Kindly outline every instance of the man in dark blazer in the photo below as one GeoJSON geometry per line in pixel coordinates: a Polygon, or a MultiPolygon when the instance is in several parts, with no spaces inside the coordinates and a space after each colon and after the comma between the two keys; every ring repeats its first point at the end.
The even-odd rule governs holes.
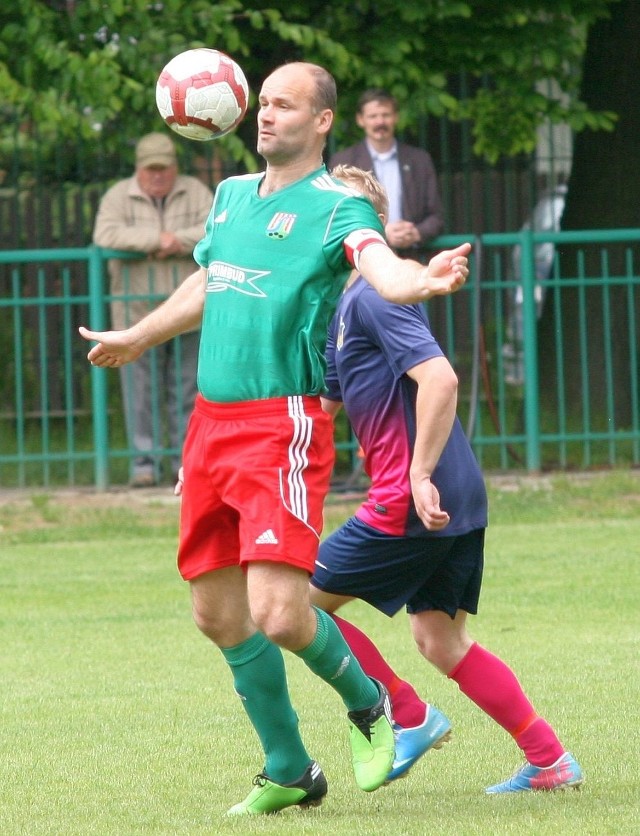
{"type": "Polygon", "coordinates": [[[389,219],[385,228],[388,243],[401,254],[416,256],[415,249],[425,249],[430,241],[442,232],[444,224],[437,174],[431,156],[422,149],[397,141],[395,131],[398,118],[397,102],[391,94],[382,89],[369,89],[360,96],[355,120],[365,135],[363,141],[332,155],[328,164],[329,170],[339,164],[353,165],[366,171],[372,171],[385,188],[389,198],[389,219]]]}

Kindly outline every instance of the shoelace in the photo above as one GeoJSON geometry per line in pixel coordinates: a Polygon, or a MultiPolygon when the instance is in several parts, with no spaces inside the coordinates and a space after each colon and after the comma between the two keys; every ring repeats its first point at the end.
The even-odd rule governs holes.
{"type": "Polygon", "coordinates": [[[350,717],[351,721],[367,739],[371,742],[372,728],[371,718],[369,714],[367,717],[360,718],[356,718],[350,717]]]}

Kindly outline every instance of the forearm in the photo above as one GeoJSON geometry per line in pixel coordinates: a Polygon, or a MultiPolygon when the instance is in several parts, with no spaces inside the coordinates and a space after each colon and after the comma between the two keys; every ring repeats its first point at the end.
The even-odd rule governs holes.
{"type": "Polygon", "coordinates": [[[429,298],[429,294],[420,287],[420,274],[424,266],[415,260],[400,258],[388,247],[382,244],[376,244],[366,248],[360,257],[359,270],[362,275],[376,290],[387,301],[403,304],[410,304],[429,298]]]}
{"type": "Polygon", "coordinates": [[[83,326],[79,326],[79,333],[84,339],[95,343],[87,355],[89,361],[97,367],[114,368],[135,361],[148,349],[167,341],[179,334],[197,328],[201,322],[204,303],[204,287],[206,271],[201,268],[183,282],[169,298],[136,324],[125,330],[93,331],[83,326]]]}
{"type": "Polygon", "coordinates": [[[413,304],[426,301],[436,295],[445,295],[456,291],[462,287],[468,274],[468,256],[472,246],[466,242],[454,249],[441,252],[430,260],[428,265],[424,266],[413,260],[400,258],[384,243],[371,244],[364,249],[360,256],[358,268],[363,277],[388,301],[401,304],[413,304]]]}
{"type": "Polygon", "coordinates": [[[198,328],[201,323],[204,304],[205,270],[200,268],[181,283],[167,299],[130,329],[137,344],[146,349],[165,342],[178,335],[198,328]]]}
{"type": "Polygon", "coordinates": [[[457,408],[457,377],[445,357],[439,357],[425,362],[418,368],[414,378],[419,382],[416,403],[416,435],[411,466],[412,479],[430,477],[435,469],[452,430],[457,408]]]}

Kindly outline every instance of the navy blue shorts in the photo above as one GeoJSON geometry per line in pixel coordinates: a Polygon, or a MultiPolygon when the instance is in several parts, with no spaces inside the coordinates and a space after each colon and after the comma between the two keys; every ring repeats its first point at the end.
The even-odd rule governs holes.
{"type": "Polygon", "coordinates": [[[384,534],[353,517],[321,543],[311,584],[322,591],[362,599],[391,617],[404,605],[409,614],[429,610],[445,611],[452,619],[460,609],[472,614],[477,613],[483,571],[484,529],[475,530],[463,535],[448,537],[401,537],[384,534]]]}

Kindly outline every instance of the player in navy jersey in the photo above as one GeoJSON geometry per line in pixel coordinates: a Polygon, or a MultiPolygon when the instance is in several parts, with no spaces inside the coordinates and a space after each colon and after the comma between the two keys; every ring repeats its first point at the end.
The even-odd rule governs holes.
{"type": "MultiPolygon", "coordinates": [[[[365,455],[365,469],[372,480],[367,499],[351,518],[321,544],[312,581],[312,602],[331,613],[353,598],[363,599],[390,617],[406,605],[415,642],[423,656],[457,684],[466,695],[512,735],[528,761],[512,778],[485,791],[495,793],[577,786],[584,780],[579,765],[561,744],[551,726],[534,710],[509,666],[472,640],[467,631],[467,614],[476,614],[482,580],[484,533],[487,523],[487,502],[483,476],[456,414],[457,376],[431,333],[423,305],[391,305],[354,271],[331,324],[327,346],[327,395],[322,405],[333,415],[343,405],[365,455]]],[[[400,777],[430,748],[439,748],[451,734],[449,720],[436,708],[422,702],[409,684],[397,677],[368,638],[347,621],[335,619],[366,672],[384,682],[392,696],[396,729],[396,757],[388,780],[400,777]]],[[[386,209],[385,194],[371,174],[349,166],[338,166],[332,175],[367,195],[383,217],[386,209]]]]}
{"type": "Polygon", "coordinates": [[[333,466],[332,422],[321,406],[325,367],[324,353],[328,323],[352,268],[357,267],[386,297],[403,303],[457,290],[466,281],[469,244],[435,256],[427,266],[397,257],[386,244],[379,219],[369,201],[329,176],[321,158],[336,106],[335,80],[324,68],[302,61],[278,67],[264,81],[259,96],[257,151],[267,161],[264,173],[228,178],[218,186],[203,238],[193,252],[199,266],[162,305],[125,331],[93,332],[81,327],[82,337],[96,341],[87,358],[98,367],[119,367],[184,330],[200,327],[198,395],[185,442],[178,568],[190,585],[193,617],[200,631],[219,648],[233,678],[234,687],[263,747],[264,765],[247,797],[227,811],[232,815],[268,814],[295,805],[319,805],[327,791],[325,776],[305,748],[288,692],[281,648],[290,650],[339,694],[347,710],[353,766],[358,787],[369,792],[384,784],[395,753],[386,688],[365,674],[330,617],[309,604],[309,577],[313,571],[322,528],[322,510],[333,466]]]}

